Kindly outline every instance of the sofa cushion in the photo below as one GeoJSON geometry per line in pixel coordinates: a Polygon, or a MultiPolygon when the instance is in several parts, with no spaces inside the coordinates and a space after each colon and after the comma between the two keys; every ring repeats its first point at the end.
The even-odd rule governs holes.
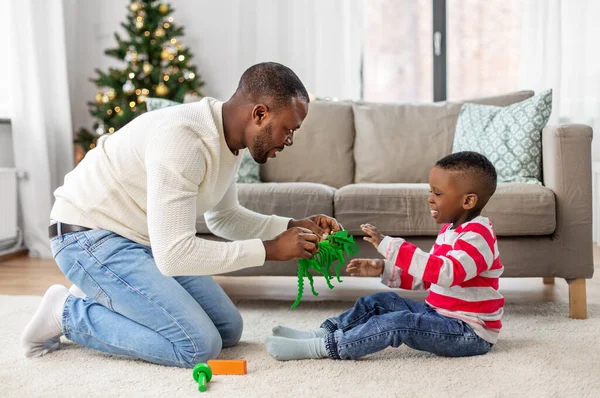
{"type": "MultiPolygon", "coordinates": [[[[294,218],[301,218],[316,214],[322,214],[333,216],[333,200],[335,189],[326,185],[313,183],[264,183],[260,184],[238,184],[238,197],[241,205],[251,210],[268,215],[274,214],[294,218]]],[[[196,224],[197,234],[210,234],[203,217],[199,217],[196,224]]]]}
{"type": "MultiPolygon", "coordinates": [[[[428,201],[429,189],[428,184],[354,184],[339,189],[335,194],[334,204],[335,216],[341,224],[353,234],[364,235],[358,226],[363,223],[372,223],[384,234],[399,236],[419,236],[436,235],[441,227],[431,217],[428,201]]],[[[490,219],[498,236],[548,235],[554,232],[556,226],[555,197],[551,190],[543,186],[518,183],[501,183],[487,205],[482,214],[490,219]]]]}
{"type": "Polygon", "coordinates": [[[266,182],[314,182],[328,185],[337,188],[352,183],[354,179],[354,161],[352,152],[355,134],[351,103],[344,102],[316,101],[310,103],[308,114],[301,127],[294,135],[294,145],[277,154],[276,159],[271,159],[261,166],[261,181],[266,182]]]}
{"type": "Polygon", "coordinates": [[[427,182],[429,171],[436,161],[451,153],[455,127],[462,104],[466,102],[502,106],[522,101],[534,95],[532,91],[521,91],[500,96],[470,100],[462,102],[444,102],[429,104],[393,104],[357,103],[353,105],[354,119],[356,134],[353,153],[355,161],[355,183],[416,183],[427,182]]]}

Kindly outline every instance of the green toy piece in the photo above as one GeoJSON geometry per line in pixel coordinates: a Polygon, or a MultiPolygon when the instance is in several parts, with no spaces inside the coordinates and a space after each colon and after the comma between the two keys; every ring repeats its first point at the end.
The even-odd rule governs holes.
{"type": "Polygon", "coordinates": [[[207,388],[207,383],[211,381],[212,376],[212,372],[210,367],[205,363],[198,363],[193,369],[193,377],[196,382],[198,382],[198,390],[201,392],[205,392],[207,388]]]}
{"type": "Polygon", "coordinates": [[[338,282],[341,283],[340,270],[344,263],[344,252],[349,257],[355,255],[358,251],[358,247],[352,236],[351,237],[346,230],[336,232],[330,235],[318,244],[319,248],[311,260],[301,259],[298,262],[299,266],[298,271],[298,292],[296,300],[289,309],[295,308],[299,304],[303,294],[304,286],[304,277],[306,276],[310,283],[312,294],[318,297],[318,293],[315,291],[313,277],[310,272],[310,269],[314,269],[318,273],[323,275],[329,288],[332,289],[335,287],[331,284],[332,275],[330,269],[334,262],[339,261],[335,268],[335,276],[338,282]]]}

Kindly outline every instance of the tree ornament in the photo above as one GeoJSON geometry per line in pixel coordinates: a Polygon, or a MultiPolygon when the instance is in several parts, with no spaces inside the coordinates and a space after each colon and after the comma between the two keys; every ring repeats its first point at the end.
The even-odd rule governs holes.
{"type": "Polygon", "coordinates": [[[124,92],[129,95],[135,92],[135,87],[131,80],[127,80],[123,87],[122,87],[124,92]]]}
{"type": "Polygon", "coordinates": [[[159,96],[163,97],[169,94],[169,88],[162,82],[158,84],[156,88],[156,94],[159,96]]]}
{"type": "Polygon", "coordinates": [[[169,6],[167,4],[162,3],[159,7],[159,12],[162,14],[164,14],[168,12],[169,10],[169,6]]]}
{"type": "Polygon", "coordinates": [[[158,27],[155,31],[154,33],[155,37],[163,37],[165,34],[166,33],[164,28],[160,27],[158,27]]]}
{"type": "Polygon", "coordinates": [[[97,92],[95,96],[95,102],[98,103],[102,103],[103,94],[101,92],[97,92]]]}

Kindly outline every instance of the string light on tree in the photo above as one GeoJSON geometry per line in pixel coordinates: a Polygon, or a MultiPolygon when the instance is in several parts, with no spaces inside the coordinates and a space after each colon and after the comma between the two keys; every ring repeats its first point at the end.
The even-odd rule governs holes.
{"type": "Polygon", "coordinates": [[[148,62],[144,62],[144,63],[142,67],[143,72],[148,75],[149,74],[152,72],[153,68],[152,64],[151,64],[148,62]]]}
{"type": "Polygon", "coordinates": [[[134,1],[134,2],[131,3],[129,7],[130,10],[135,13],[142,9],[142,5],[139,3],[134,1]]]}

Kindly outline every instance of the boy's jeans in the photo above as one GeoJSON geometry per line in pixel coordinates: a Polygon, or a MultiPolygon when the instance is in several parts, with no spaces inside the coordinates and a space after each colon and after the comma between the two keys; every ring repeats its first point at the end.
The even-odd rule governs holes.
{"type": "Polygon", "coordinates": [[[372,294],[358,299],[353,307],[338,316],[327,320],[320,326],[329,332],[325,337],[327,352],[332,359],[356,359],[384,349],[389,346],[396,347],[405,344],[414,349],[430,352],[438,355],[455,357],[479,355],[487,353],[493,345],[476,335],[468,324],[458,319],[443,316],[424,303],[419,303],[403,298],[392,292],[372,294]]]}
{"type": "Polygon", "coordinates": [[[243,325],[241,316],[230,299],[216,282],[208,276],[167,277],[160,272],[153,259],[151,249],[106,230],[92,230],[65,234],[52,239],[51,246],[55,260],[68,279],[84,291],[88,297],[81,299],[70,295],[65,303],[62,320],[63,333],[69,339],[82,345],[113,354],[125,355],[168,366],[189,367],[217,356],[222,348],[235,345],[241,337],[243,325]]]}

